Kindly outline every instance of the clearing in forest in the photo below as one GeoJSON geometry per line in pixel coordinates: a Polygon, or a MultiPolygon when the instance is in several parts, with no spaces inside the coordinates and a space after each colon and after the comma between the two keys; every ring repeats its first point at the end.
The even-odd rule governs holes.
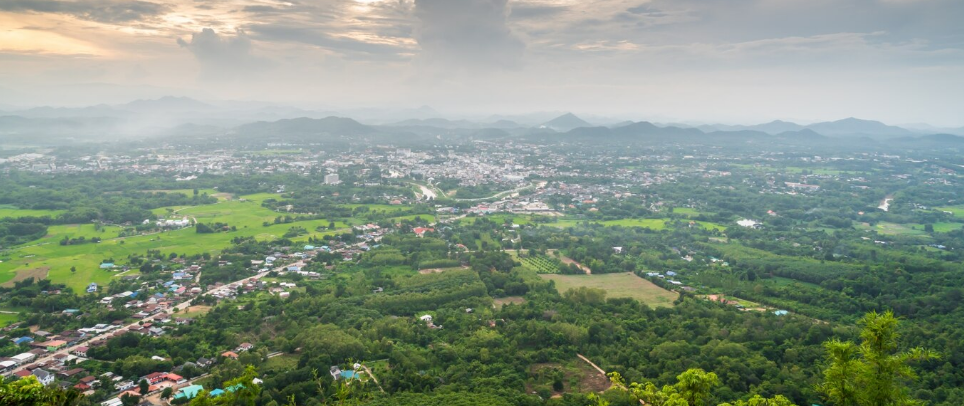
{"type": "Polygon", "coordinates": [[[607,292],[607,298],[633,298],[652,307],[672,307],[674,301],[679,298],[679,293],[666,290],[632,273],[581,275],[539,274],[542,279],[554,281],[558,291],[562,292],[583,286],[593,288],[602,289],[607,292]]]}

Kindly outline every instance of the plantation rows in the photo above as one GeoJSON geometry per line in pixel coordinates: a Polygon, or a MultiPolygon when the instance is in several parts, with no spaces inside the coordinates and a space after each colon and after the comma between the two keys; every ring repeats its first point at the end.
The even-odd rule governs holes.
{"type": "Polygon", "coordinates": [[[555,274],[560,273],[560,269],[562,265],[561,261],[555,258],[551,258],[546,256],[539,255],[537,256],[531,256],[521,257],[520,259],[524,266],[534,270],[538,273],[543,274],[555,274]]]}

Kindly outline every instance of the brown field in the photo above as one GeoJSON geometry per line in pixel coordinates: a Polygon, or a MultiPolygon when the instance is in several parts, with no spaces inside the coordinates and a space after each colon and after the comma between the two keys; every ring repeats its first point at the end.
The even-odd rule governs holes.
{"type": "Polygon", "coordinates": [[[563,263],[567,265],[571,264],[575,264],[580,270],[584,271],[587,275],[591,275],[592,273],[590,268],[563,255],[560,255],[559,258],[563,263]]]}
{"type": "Polygon", "coordinates": [[[449,268],[436,268],[422,269],[418,271],[419,273],[424,275],[427,274],[440,273],[451,270],[465,269],[469,269],[466,267],[453,267],[449,268]]]}
{"type": "Polygon", "coordinates": [[[583,286],[593,288],[604,289],[607,293],[607,298],[633,298],[652,307],[672,307],[674,301],[679,297],[678,293],[663,289],[649,281],[639,277],[632,273],[618,273],[616,274],[579,275],[539,274],[542,279],[554,281],[557,289],[561,293],[571,289],[583,286]]]}
{"type": "MultiPolygon", "coordinates": [[[[590,392],[601,393],[607,390],[611,387],[611,383],[606,375],[598,371],[591,366],[578,359],[564,363],[542,363],[532,364],[529,369],[530,376],[538,377],[543,370],[550,369],[561,369],[565,375],[564,384],[564,389],[558,392],[553,391],[553,398],[560,397],[565,393],[585,393],[590,392]],[[578,381],[575,388],[570,384],[574,381],[578,381]]],[[[537,385],[545,385],[549,382],[529,382],[527,385],[527,392],[533,392],[537,385]]]]}
{"type": "Polygon", "coordinates": [[[524,298],[520,296],[513,296],[509,297],[497,298],[493,299],[493,306],[501,309],[505,305],[510,303],[515,304],[521,304],[527,302],[524,298]]]}
{"type": "Polygon", "coordinates": [[[212,308],[211,306],[201,305],[195,305],[187,308],[182,312],[178,313],[177,317],[191,318],[201,316],[209,312],[212,308]]]}
{"type": "Polygon", "coordinates": [[[22,271],[17,271],[13,278],[2,284],[0,286],[7,287],[13,287],[15,282],[21,281],[33,277],[35,281],[45,279],[50,268],[48,267],[41,267],[22,271]]]}

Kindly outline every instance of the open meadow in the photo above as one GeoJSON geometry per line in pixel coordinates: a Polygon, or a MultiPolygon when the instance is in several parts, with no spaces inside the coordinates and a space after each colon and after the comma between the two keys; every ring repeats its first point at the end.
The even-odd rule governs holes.
{"type": "Polygon", "coordinates": [[[561,293],[574,288],[583,287],[602,289],[607,292],[607,298],[633,298],[652,307],[672,307],[674,301],[680,297],[678,293],[666,290],[632,273],[617,273],[613,274],[583,275],[542,274],[538,275],[545,280],[555,281],[556,289],[561,293]]]}
{"type": "MultiPolygon", "coordinates": [[[[184,217],[203,223],[221,222],[236,227],[238,231],[200,234],[192,227],[144,235],[118,237],[121,227],[111,226],[96,227],[92,224],[51,226],[43,238],[4,251],[0,256],[0,282],[9,284],[16,280],[43,274],[56,283],[65,283],[76,292],[82,292],[91,281],[103,285],[122,273],[99,268],[101,263],[112,259],[123,264],[128,256],[136,254],[144,255],[148,250],[158,250],[165,254],[172,253],[191,255],[205,253],[216,254],[230,244],[234,237],[253,237],[259,240],[279,239],[292,227],[296,226],[308,229],[308,234],[291,239],[299,242],[306,241],[310,237],[328,236],[347,231],[351,226],[364,222],[356,219],[336,219],[334,230],[314,231],[320,227],[327,228],[330,219],[307,220],[284,224],[273,224],[275,217],[286,215],[260,206],[263,199],[280,197],[274,194],[256,194],[233,199],[222,196],[217,204],[157,209],[153,211],[160,216],[184,217]],[[83,236],[88,240],[94,237],[102,238],[100,242],[64,246],[59,243],[64,237],[75,238],[83,236]]],[[[385,206],[374,209],[397,211],[399,206],[385,206]]],[[[135,268],[124,275],[136,274],[135,268]]],[[[398,220],[416,216],[399,216],[398,220]]]]}

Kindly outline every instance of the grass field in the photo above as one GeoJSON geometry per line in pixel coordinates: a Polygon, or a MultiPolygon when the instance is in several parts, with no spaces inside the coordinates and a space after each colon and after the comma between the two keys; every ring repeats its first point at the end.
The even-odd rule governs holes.
{"type": "Polygon", "coordinates": [[[593,288],[604,289],[607,293],[607,298],[633,298],[652,307],[672,307],[674,301],[679,297],[678,293],[669,291],[659,287],[651,282],[641,278],[632,273],[620,273],[616,274],[588,275],[573,275],[545,274],[539,275],[542,279],[554,281],[559,292],[564,292],[571,289],[583,286],[593,288]]]}
{"type": "Polygon", "coordinates": [[[941,207],[935,209],[944,212],[950,212],[955,217],[964,217],[964,204],[959,206],[941,207]]]}
{"type": "Polygon", "coordinates": [[[765,281],[771,281],[780,286],[787,286],[795,284],[806,286],[813,288],[821,288],[820,285],[808,282],[805,282],[789,278],[775,276],[775,277],[766,278],[765,281]]]}
{"type": "Polygon", "coordinates": [[[681,207],[675,207],[677,208],[673,208],[673,213],[692,217],[699,216],[697,215],[701,214],[703,213],[696,210],[697,209],[681,207]]]}
{"type": "Polygon", "coordinates": [[[177,314],[177,317],[190,318],[195,318],[203,315],[209,312],[212,308],[211,306],[199,305],[194,305],[196,306],[191,306],[185,309],[184,311],[177,314]]]}
{"type": "Polygon", "coordinates": [[[936,232],[942,232],[940,233],[954,231],[961,229],[964,225],[964,224],[960,223],[940,222],[942,223],[937,223],[933,224],[934,230],[936,232]]]}
{"type": "MultiPolygon", "coordinates": [[[[601,224],[605,226],[640,227],[656,230],[663,230],[666,226],[666,219],[620,219],[618,220],[611,220],[601,221],[589,220],[590,223],[601,224]]],[[[545,224],[549,226],[564,228],[569,227],[574,227],[588,220],[572,219],[560,219],[557,221],[545,224]]]]}
{"type": "Polygon", "coordinates": [[[20,209],[15,206],[7,205],[0,205],[0,218],[4,218],[11,217],[15,218],[20,217],[55,217],[65,212],[64,210],[42,210],[20,209]]]}
{"type": "Polygon", "coordinates": [[[278,196],[273,194],[245,195],[244,200],[223,200],[215,204],[181,208],[177,215],[197,219],[200,223],[221,222],[237,227],[237,231],[211,234],[197,234],[194,228],[190,228],[147,235],[117,238],[119,227],[106,227],[98,231],[91,224],[81,225],[51,226],[46,237],[5,252],[4,262],[0,263],[0,283],[10,281],[20,272],[43,267],[49,267],[48,278],[57,283],[65,283],[76,292],[81,292],[91,281],[105,286],[116,273],[99,269],[99,265],[103,260],[112,258],[119,262],[133,254],[143,254],[150,249],[189,255],[200,254],[206,252],[213,254],[230,245],[234,237],[252,237],[263,240],[280,238],[290,227],[298,225],[309,230],[309,234],[292,239],[299,242],[305,241],[311,236],[320,237],[346,231],[348,226],[344,221],[336,221],[336,230],[314,232],[316,228],[328,225],[328,220],[314,220],[283,224],[273,224],[274,219],[281,214],[260,206],[262,199],[278,196]],[[64,236],[90,238],[97,235],[102,242],[67,246],[60,246],[59,242],[64,236]],[[77,268],[76,274],[69,271],[72,266],[77,268]],[[263,226],[264,221],[272,224],[267,227],[263,226]]]}
{"type": "Polygon", "coordinates": [[[901,224],[882,222],[874,226],[863,224],[858,225],[858,229],[873,230],[880,234],[889,235],[910,235],[923,236],[927,235],[922,224],[901,224]]]}
{"type": "Polygon", "coordinates": [[[4,313],[0,313],[0,327],[4,327],[8,325],[17,321],[18,315],[16,314],[4,313]]]}
{"type": "Polygon", "coordinates": [[[290,354],[285,354],[267,359],[265,367],[266,369],[280,372],[285,371],[289,371],[297,368],[299,357],[298,355],[290,354]]]}
{"type": "MultiPolygon", "coordinates": [[[[924,230],[924,224],[909,223],[901,224],[894,223],[882,222],[872,227],[865,224],[859,224],[857,228],[865,230],[874,230],[881,234],[888,235],[898,235],[925,236],[929,235],[924,230]]],[[[934,232],[943,233],[959,230],[964,228],[964,223],[945,222],[933,223],[934,232]]]]}
{"type": "MultiPolygon", "coordinates": [[[[662,230],[666,228],[668,219],[620,219],[618,220],[610,220],[600,221],[590,220],[589,223],[600,224],[609,227],[613,226],[632,227],[637,227],[648,228],[654,230],[662,230]]],[[[555,222],[547,223],[545,225],[563,228],[570,227],[574,227],[586,221],[577,219],[560,219],[555,222]]],[[[713,230],[713,229],[722,231],[726,229],[725,226],[715,223],[703,221],[694,221],[704,229],[713,230]]]]}

